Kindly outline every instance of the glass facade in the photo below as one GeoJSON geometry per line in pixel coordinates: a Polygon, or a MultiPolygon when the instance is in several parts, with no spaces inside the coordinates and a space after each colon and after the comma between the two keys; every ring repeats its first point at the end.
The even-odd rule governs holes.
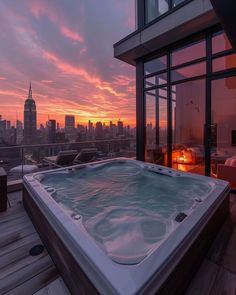
{"type": "Polygon", "coordinates": [[[236,57],[223,31],[218,32],[211,32],[203,34],[193,42],[185,43],[185,45],[165,50],[165,54],[160,54],[151,60],[144,61],[144,76],[145,136],[146,140],[144,144],[145,150],[145,160],[182,170],[214,176],[217,170],[215,158],[217,154],[225,155],[222,161],[231,156],[236,155],[236,57]]]}
{"type": "Polygon", "coordinates": [[[187,0],[145,0],[145,22],[146,24],[157,18],[178,6],[179,5],[186,1],[187,0]]]}
{"type": "Polygon", "coordinates": [[[212,128],[211,141],[211,172],[213,175],[217,173],[217,168],[218,164],[223,164],[228,159],[232,157],[236,156],[236,76],[224,78],[217,79],[212,81],[211,87],[212,91],[211,102],[212,107],[211,110],[211,124],[212,128]]]}

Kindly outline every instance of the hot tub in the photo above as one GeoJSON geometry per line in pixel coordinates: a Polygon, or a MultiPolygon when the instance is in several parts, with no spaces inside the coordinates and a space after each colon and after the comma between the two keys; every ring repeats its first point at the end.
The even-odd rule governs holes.
{"type": "Polygon", "coordinates": [[[24,176],[24,204],[50,254],[68,286],[73,294],[115,294],[124,295],[147,294],[181,294],[206,252],[215,235],[228,212],[228,203],[229,187],[227,182],[138,161],[123,158],[115,159],[43,172],[24,176]]]}

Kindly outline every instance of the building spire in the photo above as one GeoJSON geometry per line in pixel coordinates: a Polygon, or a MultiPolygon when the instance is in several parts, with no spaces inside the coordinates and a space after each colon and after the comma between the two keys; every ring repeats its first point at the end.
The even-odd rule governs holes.
{"type": "Polygon", "coordinates": [[[30,79],[30,84],[29,88],[28,99],[33,99],[32,96],[32,90],[31,85],[31,81],[30,79]]]}

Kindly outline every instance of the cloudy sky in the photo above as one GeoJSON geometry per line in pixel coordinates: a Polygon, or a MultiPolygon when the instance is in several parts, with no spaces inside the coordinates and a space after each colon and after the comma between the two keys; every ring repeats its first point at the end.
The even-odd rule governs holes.
{"type": "Polygon", "coordinates": [[[33,96],[37,104],[38,118],[38,123],[45,123],[48,117],[58,120],[63,127],[65,114],[75,114],[77,123],[85,123],[90,119],[94,122],[98,120],[105,122],[120,119],[131,125],[135,125],[135,73],[133,67],[113,58],[113,44],[134,30],[134,0],[9,0],[0,0],[0,20],[1,24],[0,33],[1,40],[0,47],[0,113],[4,119],[10,119],[13,124],[17,117],[23,121],[23,105],[28,93],[29,83],[32,79],[33,96]]]}

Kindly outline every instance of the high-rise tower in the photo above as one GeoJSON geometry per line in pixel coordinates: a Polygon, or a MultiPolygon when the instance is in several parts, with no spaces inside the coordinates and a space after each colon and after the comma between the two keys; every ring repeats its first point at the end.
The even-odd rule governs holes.
{"type": "Polygon", "coordinates": [[[28,97],[25,102],[24,107],[24,143],[27,144],[31,144],[36,142],[36,133],[37,119],[36,104],[32,96],[32,94],[31,81],[30,83],[28,97]]]}

